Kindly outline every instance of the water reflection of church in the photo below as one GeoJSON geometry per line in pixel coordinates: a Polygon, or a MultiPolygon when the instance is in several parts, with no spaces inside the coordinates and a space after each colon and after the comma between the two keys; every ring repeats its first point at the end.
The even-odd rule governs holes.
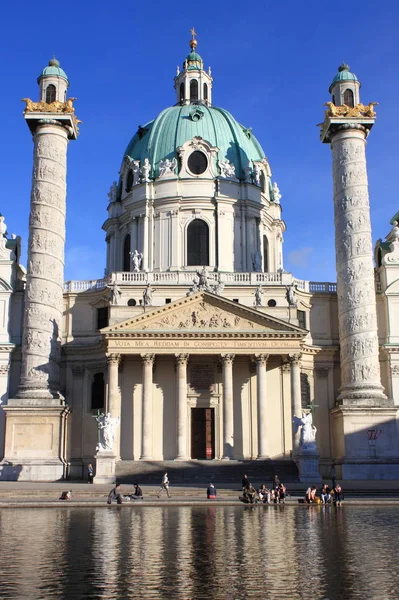
{"type": "Polygon", "coordinates": [[[20,239],[2,236],[0,260],[3,312],[0,376],[4,402],[1,412],[5,448],[2,475],[27,479],[55,479],[67,473],[77,478],[96,453],[97,431],[95,416],[102,410],[118,422],[110,454],[112,472],[123,461],[297,458],[301,450],[299,433],[293,429],[293,417],[312,409],[322,472],[334,457],[340,477],[399,477],[395,405],[399,403],[399,334],[392,316],[398,292],[398,237],[377,244],[377,297],[372,290],[374,285],[364,140],[375,119],[373,107],[360,104],[358,80],[346,64],[341,66],[330,88],[332,96],[321,131],[321,138],[333,148],[338,284],[302,281],[284,270],[281,195],[263,151],[251,128],[240,125],[228,111],[212,105],[213,79],[196,50],[196,39],[190,40],[191,51],[175,77],[176,103],[136,131],[124,152],[119,181],[111,186],[105,231],[107,246],[106,278],[99,280],[66,282],[62,293],[63,277],[67,143],[78,136],[78,124],[71,101],[66,102],[67,76],[54,59],[39,77],[40,102],[27,101],[25,118],[35,138],[27,278],[19,264],[20,239]]]}

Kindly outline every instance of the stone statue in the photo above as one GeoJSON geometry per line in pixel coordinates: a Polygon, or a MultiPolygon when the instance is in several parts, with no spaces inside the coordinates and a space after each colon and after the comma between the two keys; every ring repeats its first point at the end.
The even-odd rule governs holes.
{"type": "Polygon", "coordinates": [[[186,295],[189,296],[198,292],[199,291],[198,282],[195,280],[193,280],[193,282],[189,289],[189,290],[186,295]]]}
{"type": "Polygon", "coordinates": [[[208,74],[210,77],[212,73],[211,69],[211,66],[209,66],[208,69],[208,74]]]}
{"type": "Polygon", "coordinates": [[[254,163],[254,167],[253,176],[254,182],[257,186],[261,186],[261,165],[254,163]]]}
{"type": "Polygon", "coordinates": [[[109,412],[105,415],[102,413],[95,418],[98,424],[99,436],[99,442],[96,448],[98,453],[109,452],[113,451],[113,445],[115,441],[116,437],[116,432],[120,422],[119,418],[112,418],[109,412]]]}
{"type": "Polygon", "coordinates": [[[140,270],[142,260],[143,256],[143,253],[139,253],[137,249],[133,252],[130,252],[130,254],[132,262],[133,272],[139,272],[140,270]]]}
{"type": "Polygon", "coordinates": [[[386,237],[387,242],[399,242],[399,224],[397,220],[395,220],[392,228],[386,237]]]}
{"type": "Polygon", "coordinates": [[[122,293],[119,289],[116,282],[115,282],[110,286],[106,286],[110,288],[110,292],[111,304],[114,305],[118,305],[122,293]]]}
{"type": "Polygon", "coordinates": [[[223,160],[219,160],[218,164],[221,172],[221,176],[224,178],[235,178],[235,166],[227,159],[223,160]]]}
{"type": "Polygon", "coordinates": [[[154,289],[152,288],[150,283],[149,282],[143,292],[143,306],[152,306],[153,295],[154,289]]]}
{"type": "Polygon", "coordinates": [[[174,173],[174,172],[177,167],[177,160],[175,156],[172,160],[167,159],[163,160],[160,160],[159,165],[159,177],[163,177],[165,175],[169,173],[174,173]]]}
{"type": "Polygon", "coordinates": [[[201,290],[212,291],[210,287],[208,282],[208,278],[205,266],[204,265],[201,271],[197,271],[198,280],[197,284],[198,286],[198,290],[203,291],[201,290]]]}
{"type": "Polygon", "coordinates": [[[141,180],[147,183],[151,180],[149,179],[150,175],[151,165],[148,158],[145,158],[141,170],[141,180]]]}
{"type": "Polygon", "coordinates": [[[224,290],[224,283],[219,281],[212,289],[212,292],[217,295],[222,295],[222,294],[224,290]]]}
{"type": "Polygon", "coordinates": [[[247,183],[251,183],[252,181],[252,169],[250,166],[246,166],[244,169],[244,175],[246,184],[247,183]]]}
{"type": "Polygon", "coordinates": [[[263,290],[261,286],[259,285],[256,289],[254,293],[254,297],[255,297],[253,305],[254,305],[254,307],[262,306],[262,300],[263,290]]]}
{"type": "Polygon", "coordinates": [[[295,307],[297,306],[297,299],[295,290],[295,286],[296,285],[292,284],[286,287],[286,298],[288,302],[289,305],[295,307]]]}
{"type": "Polygon", "coordinates": [[[132,170],[133,174],[133,186],[137,185],[139,183],[140,175],[140,161],[134,159],[133,164],[132,170]]]}
{"type": "Polygon", "coordinates": [[[258,251],[253,253],[252,254],[252,260],[253,270],[256,272],[261,272],[262,268],[262,256],[260,252],[258,251]]]}
{"type": "Polygon", "coordinates": [[[110,200],[110,203],[116,202],[117,198],[118,188],[117,182],[115,181],[114,181],[110,188],[110,190],[108,194],[107,194],[110,200]]]}
{"type": "Polygon", "coordinates": [[[0,236],[5,237],[6,237],[7,227],[5,223],[4,217],[1,213],[0,215],[0,236]]]}
{"type": "Polygon", "coordinates": [[[317,429],[313,424],[313,418],[311,412],[302,411],[302,418],[295,416],[293,417],[293,421],[296,428],[301,427],[300,438],[300,447],[301,451],[305,451],[309,453],[317,453],[316,436],[317,429]]]}
{"type": "Polygon", "coordinates": [[[279,188],[276,182],[274,182],[273,187],[273,197],[274,201],[276,204],[280,204],[280,200],[282,196],[280,192],[279,188]]]}
{"type": "Polygon", "coordinates": [[[176,68],[176,75],[177,77],[180,73],[180,68],[178,65],[176,68]]]}

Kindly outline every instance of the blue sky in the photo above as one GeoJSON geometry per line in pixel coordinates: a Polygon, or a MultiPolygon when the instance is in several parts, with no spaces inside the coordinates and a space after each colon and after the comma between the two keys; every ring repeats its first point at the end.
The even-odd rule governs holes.
{"type": "Polygon", "coordinates": [[[105,241],[101,226],[106,218],[107,191],[117,176],[125,148],[139,125],[155,117],[165,107],[175,102],[173,80],[177,64],[181,65],[188,51],[189,29],[194,25],[198,34],[198,50],[207,66],[212,65],[214,104],[228,109],[242,125],[252,128],[263,147],[282,194],[283,217],[287,225],[284,248],[285,267],[298,277],[318,281],[335,280],[335,265],[330,148],[319,143],[317,123],[323,120],[323,103],[329,100],[328,88],[340,62],[347,61],[362,83],[361,101],[379,101],[377,123],[370,135],[367,149],[373,234],[373,241],[389,232],[389,220],[398,209],[397,176],[399,168],[398,127],[399,2],[393,1],[354,3],[338,0],[333,3],[309,0],[246,4],[237,0],[226,2],[203,0],[199,3],[138,2],[126,0],[56,3],[43,0],[38,7],[25,0],[2,6],[0,45],[2,61],[1,93],[3,116],[0,151],[1,179],[0,211],[4,214],[9,232],[21,235],[26,253],[32,162],[32,141],[22,115],[21,97],[38,98],[37,76],[54,54],[70,78],[70,95],[79,98],[75,105],[77,115],[82,121],[80,138],[68,147],[67,241],[65,279],[101,278],[105,265],[105,241]]]}

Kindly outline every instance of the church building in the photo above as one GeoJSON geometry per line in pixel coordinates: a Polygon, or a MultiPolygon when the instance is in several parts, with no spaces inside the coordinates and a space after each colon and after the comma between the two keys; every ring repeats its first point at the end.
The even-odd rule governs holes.
{"type": "Polygon", "coordinates": [[[399,479],[399,439],[397,421],[399,398],[399,318],[399,241],[398,214],[392,218],[390,234],[372,247],[365,146],[376,117],[374,103],[361,104],[359,80],[346,64],[341,65],[330,86],[319,140],[332,149],[337,282],[303,281],[284,269],[282,195],[262,146],[250,128],[240,125],[228,111],[213,104],[213,76],[198,53],[194,29],[189,53],[175,75],[173,104],[134,133],[121,157],[118,180],[111,185],[105,222],[106,262],[103,279],[64,282],[67,147],[79,137],[79,124],[72,98],[68,98],[69,79],[55,58],[39,75],[39,101],[26,98],[25,119],[34,140],[33,167],[27,269],[20,263],[21,239],[7,234],[6,215],[0,217],[0,453],[0,479],[48,481],[85,478],[87,463],[96,464],[96,482],[109,482],[135,461],[260,461],[296,464],[300,481],[314,481],[328,473],[334,460],[339,479],[399,479]]]}

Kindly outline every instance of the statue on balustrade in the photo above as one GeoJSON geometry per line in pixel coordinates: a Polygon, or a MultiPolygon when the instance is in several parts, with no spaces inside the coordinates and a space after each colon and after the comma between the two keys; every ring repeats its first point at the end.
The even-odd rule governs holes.
{"type": "Polygon", "coordinates": [[[139,272],[140,270],[141,264],[143,257],[143,253],[138,252],[137,248],[134,252],[130,252],[132,263],[133,272],[139,272]]]}
{"type": "Polygon", "coordinates": [[[98,424],[99,438],[99,442],[96,448],[98,453],[109,452],[113,451],[113,447],[116,437],[117,428],[120,422],[119,418],[112,418],[109,412],[106,415],[102,413],[95,418],[98,424]]]}

